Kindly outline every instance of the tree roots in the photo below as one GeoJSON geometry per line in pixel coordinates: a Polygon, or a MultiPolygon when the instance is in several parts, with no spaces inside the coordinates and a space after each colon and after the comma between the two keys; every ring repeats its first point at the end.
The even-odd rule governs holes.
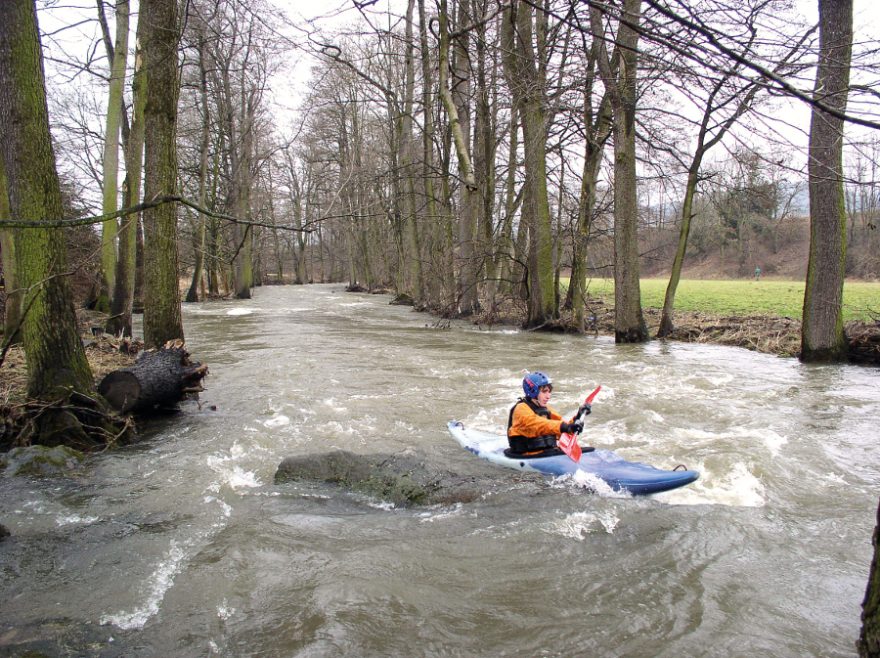
{"type": "Polygon", "coordinates": [[[30,400],[16,404],[0,403],[0,450],[39,444],[48,446],[65,445],[81,451],[99,451],[129,442],[134,433],[134,424],[130,419],[114,414],[100,398],[73,392],[64,398],[49,402],[30,400]]]}

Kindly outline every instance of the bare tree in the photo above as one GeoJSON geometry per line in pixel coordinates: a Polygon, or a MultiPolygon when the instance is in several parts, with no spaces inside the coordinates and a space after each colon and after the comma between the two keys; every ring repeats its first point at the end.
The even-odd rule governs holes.
{"type": "Polygon", "coordinates": [[[842,310],[843,285],[845,276],[846,218],[844,199],[842,158],[843,136],[843,118],[826,112],[824,108],[832,108],[842,115],[846,109],[848,93],[853,33],[852,0],[819,0],[819,29],[820,49],[814,96],[821,106],[814,106],[812,111],[808,167],[809,177],[811,232],[809,261],[805,293],[800,357],[802,361],[842,361],[847,359],[847,345],[843,329],[842,310]]]}
{"type": "MultiPolygon", "coordinates": [[[[176,146],[177,108],[179,88],[178,54],[179,26],[176,0],[142,0],[140,10],[144,28],[144,53],[147,81],[145,116],[145,197],[147,201],[175,195],[177,188],[178,163],[176,146]]],[[[173,339],[182,339],[184,335],[181,315],[178,266],[178,249],[176,203],[167,203],[145,210],[144,215],[144,341],[148,347],[158,347],[173,339]]]]}
{"type": "MultiPolygon", "coordinates": [[[[696,143],[687,166],[687,174],[680,214],[679,237],[665,296],[658,338],[672,334],[674,301],[687,249],[697,187],[701,181],[703,162],[710,150],[719,144],[740,119],[750,111],[765,86],[761,78],[755,79],[746,75],[741,63],[735,62],[729,66],[722,62],[713,67],[720,72],[714,78],[704,70],[699,71],[686,67],[681,90],[702,115],[698,125],[696,143]]],[[[739,25],[744,25],[743,52],[751,54],[756,60],[755,45],[761,32],[759,22],[763,13],[770,9],[762,2],[755,7],[743,6],[744,14],[726,28],[729,35],[739,25]]],[[[772,70],[777,75],[787,75],[799,69],[798,61],[805,51],[804,45],[812,33],[809,29],[805,35],[798,39],[777,58],[772,70]]],[[[704,8],[704,13],[717,13],[729,22],[729,9],[726,4],[704,8]]],[[[703,41],[700,34],[689,30],[683,30],[684,34],[676,37],[675,41],[688,39],[697,44],[703,41]]],[[[725,29],[726,23],[716,29],[725,29]]]]}
{"type": "Polygon", "coordinates": [[[618,24],[614,56],[609,56],[604,45],[605,35],[602,10],[597,6],[591,5],[591,25],[593,38],[600,41],[599,67],[603,82],[609,93],[613,119],[614,153],[614,213],[615,341],[619,343],[642,342],[648,339],[647,327],[642,313],[639,280],[638,239],[637,235],[638,215],[635,138],[636,101],[639,25],[641,14],[641,0],[624,0],[618,24]]]}
{"type": "Polygon", "coordinates": [[[547,185],[546,127],[546,70],[542,63],[544,57],[543,48],[546,42],[545,19],[543,12],[534,12],[530,4],[517,1],[508,8],[502,22],[502,45],[505,74],[522,122],[526,185],[524,197],[523,220],[529,227],[529,285],[527,327],[536,327],[558,318],[558,306],[555,293],[553,247],[551,233],[551,218],[547,185]]]}
{"type": "MultiPolygon", "coordinates": [[[[139,220],[139,214],[128,214],[122,218],[118,232],[118,249],[114,287],[106,330],[113,335],[132,336],[132,316],[135,293],[136,264],[139,220]]],[[[143,55],[141,46],[144,21],[138,21],[134,71],[132,82],[132,123],[125,149],[126,174],[122,188],[123,196],[123,206],[127,208],[134,206],[140,201],[145,133],[146,78],[143,68],[143,55]]]]}
{"type": "MultiPolygon", "coordinates": [[[[120,139],[125,108],[123,98],[128,50],[130,5],[129,0],[117,0],[114,14],[115,22],[115,39],[108,46],[110,70],[102,164],[103,176],[103,200],[102,209],[104,214],[111,215],[118,210],[119,196],[119,187],[118,183],[120,139]]],[[[103,221],[102,229],[102,258],[100,291],[96,305],[96,310],[109,311],[110,300],[115,284],[118,224],[116,218],[103,221]]],[[[103,3],[98,3],[102,26],[105,26],[103,3]]],[[[108,33],[106,41],[110,41],[108,33]]]]}
{"type": "MultiPolygon", "coordinates": [[[[11,217],[35,222],[47,218],[60,219],[63,215],[62,199],[50,134],[36,9],[33,0],[12,0],[0,4],[0,86],[6,90],[0,99],[0,146],[5,167],[11,217]]],[[[64,236],[62,231],[38,227],[18,230],[15,237],[16,275],[24,293],[22,301],[22,335],[28,370],[28,396],[51,402],[78,394],[89,394],[93,389],[92,376],[77,329],[67,272],[64,236]]],[[[71,414],[57,409],[41,418],[41,439],[50,443],[74,440],[83,434],[82,428],[71,414]]]]}

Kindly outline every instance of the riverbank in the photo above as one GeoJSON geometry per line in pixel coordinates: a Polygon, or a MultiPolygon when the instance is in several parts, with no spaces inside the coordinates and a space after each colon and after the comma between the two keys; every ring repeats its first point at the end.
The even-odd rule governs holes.
{"type": "MultiPolygon", "coordinates": [[[[27,398],[27,372],[24,351],[20,345],[14,345],[9,348],[0,364],[0,451],[12,448],[22,444],[21,438],[28,422],[42,406],[27,398]]],[[[86,356],[91,368],[96,386],[106,374],[117,369],[129,366],[134,362],[136,353],[143,347],[140,343],[117,339],[103,335],[92,339],[84,339],[86,356]]]]}
{"type": "MultiPolygon", "coordinates": [[[[801,321],[790,316],[723,314],[684,310],[674,313],[675,328],[667,340],[725,345],[786,357],[796,357],[800,354],[801,332],[801,321]]],[[[846,324],[845,330],[849,343],[850,361],[855,364],[880,366],[880,322],[851,321],[846,324]]],[[[602,298],[590,297],[587,304],[587,333],[614,335],[614,308],[602,298]]],[[[527,310],[520,304],[506,304],[496,309],[495,313],[485,312],[473,318],[474,323],[480,325],[503,324],[513,326],[523,326],[527,310]]],[[[650,337],[656,337],[661,317],[661,308],[645,307],[643,313],[650,337]]],[[[559,321],[535,330],[556,331],[568,331],[573,324],[569,311],[563,311],[559,321]]]]}

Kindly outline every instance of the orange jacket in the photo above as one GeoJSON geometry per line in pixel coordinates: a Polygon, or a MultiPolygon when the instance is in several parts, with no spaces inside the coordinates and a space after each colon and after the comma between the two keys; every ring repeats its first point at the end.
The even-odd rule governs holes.
{"type": "Polygon", "coordinates": [[[562,417],[551,407],[546,407],[550,415],[550,419],[537,415],[525,401],[520,401],[515,406],[513,410],[510,428],[508,430],[508,437],[515,436],[522,436],[528,438],[534,438],[552,435],[559,437],[561,430],[562,417]]]}

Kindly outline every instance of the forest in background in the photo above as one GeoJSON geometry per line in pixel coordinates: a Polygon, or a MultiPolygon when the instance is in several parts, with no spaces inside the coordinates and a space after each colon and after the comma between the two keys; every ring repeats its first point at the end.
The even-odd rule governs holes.
{"type": "MultiPolygon", "coordinates": [[[[559,275],[604,276],[626,269],[664,276],[672,269],[684,213],[691,220],[684,268],[748,277],[759,262],[767,274],[805,276],[784,258],[802,238],[807,210],[805,111],[792,113],[790,88],[810,90],[817,60],[818,32],[789,2],[638,3],[637,75],[632,78],[634,184],[629,232],[641,261],[626,268],[614,261],[615,214],[614,89],[623,53],[614,14],[626,6],[560,2],[499,4],[485,0],[356,4],[332,21],[300,23],[261,0],[185,3],[179,18],[178,195],[190,202],[176,211],[179,275],[190,280],[186,300],[231,294],[246,298],[252,286],[275,282],[346,281],[353,287],[389,289],[441,315],[493,314],[499,304],[522,304],[528,326],[559,323],[561,308],[572,308],[572,330],[583,325],[582,290],[575,286],[567,299],[559,300],[559,275]],[[289,99],[294,59],[313,62],[303,96],[289,99]]],[[[50,115],[67,202],[65,217],[86,217],[119,210],[127,159],[116,157],[117,173],[108,171],[113,129],[124,144],[133,107],[137,3],[101,3],[72,20],[70,8],[46,4],[43,46],[48,56],[50,115]],[[71,35],[91,34],[86,56],[72,57],[71,35]]],[[[848,231],[846,275],[862,278],[878,277],[876,133],[850,130],[844,160],[848,231]]],[[[104,243],[75,260],[95,279],[83,293],[86,304],[108,312],[115,276],[117,226],[105,221],[97,226],[104,243]]],[[[870,44],[856,39],[850,112],[871,118],[870,90],[874,74],[870,44]]],[[[91,238],[82,232],[71,240],[80,248],[91,238]]]]}
{"type": "Polygon", "coordinates": [[[840,312],[844,276],[871,278],[877,275],[876,112],[877,52],[850,2],[819,2],[817,24],[801,15],[802,6],[780,0],[671,2],[640,0],[613,2],[450,0],[351,3],[306,21],[261,0],[118,0],[85,7],[16,0],[4,4],[0,46],[0,79],[11,92],[0,105],[4,170],[0,172],[0,249],[5,287],[4,349],[20,338],[28,355],[29,389],[36,397],[89,385],[71,308],[76,301],[105,315],[108,334],[130,335],[132,311],[143,309],[144,342],[152,348],[183,337],[180,302],[230,295],[248,299],[254,286],[274,282],[345,281],[352,290],[391,290],[398,300],[445,317],[476,317],[492,322],[513,308],[523,327],[585,332],[587,328],[588,278],[614,277],[613,328],[617,343],[650,340],[638,289],[643,272],[670,276],[658,336],[674,331],[674,298],[681,273],[694,266],[748,277],[756,266],[774,275],[808,228],[801,359],[845,361],[849,350],[840,312]],[[292,97],[294,63],[306,57],[312,65],[303,92],[292,97]]]}

